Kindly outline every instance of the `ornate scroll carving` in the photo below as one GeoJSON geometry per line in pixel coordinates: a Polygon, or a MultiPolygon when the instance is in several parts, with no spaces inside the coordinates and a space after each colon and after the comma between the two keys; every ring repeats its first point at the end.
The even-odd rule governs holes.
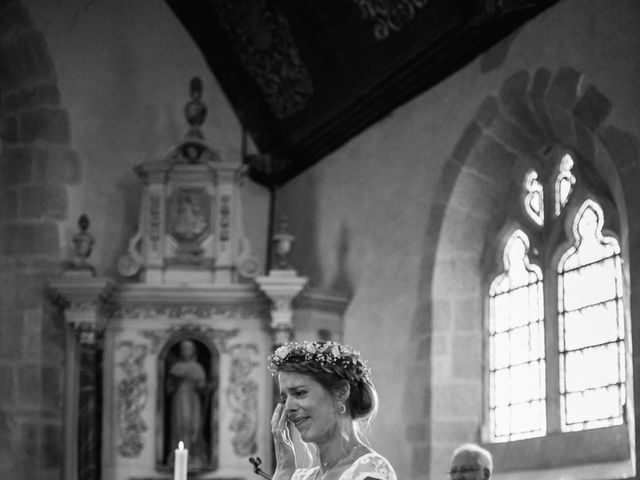
{"type": "Polygon", "coordinates": [[[391,32],[398,32],[407,24],[412,21],[418,11],[426,6],[430,0],[353,0],[360,9],[363,19],[374,21],[374,26],[373,33],[376,40],[382,40],[388,37],[391,32]]]}
{"type": "Polygon", "coordinates": [[[147,345],[134,343],[130,341],[122,341],[117,348],[120,359],[117,364],[124,372],[124,376],[118,385],[118,400],[117,404],[118,424],[118,429],[121,440],[118,450],[123,457],[138,457],[144,446],[142,434],[147,430],[147,426],[141,415],[146,405],[148,396],[147,375],[143,368],[148,349],[147,345]]]}
{"type": "Polygon", "coordinates": [[[223,305],[192,305],[177,305],[170,303],[163,304],[158,301],[148,303],[112,304],[107,313],[108,317],[114,319],[142,319],[165,318],[191,318],[207,320],[246,319],[259,318],[265,315],[264,310],[266,306],[240,302],[230,303],[223,305]]]}
{"type": "Polygon", "coordinates": [[[276,117],[282,119],[290,117],[303,108],[313,93],[313,85],[309,74],[301,60],[287,21],[275,6],[269,4],[264,0],[213,0],[220,22],[240,56],[243,66],[256,82],[262,91],[266,103],[276,117]]]}
{"type": "Polygon", "coordinates": [[[227,399],[233,413],[233,418],[228,428],[236,434],[232,440],[235,453],[240,456],[249,456],[257,451],[256,436],[258,422],[257,401],[257,393],[258,387],[257,382],[250,378],[251,371],[259,364],[255,359],[258,351],[257,346],[253,344],[239,344],[231,347],[229,352],[231,356],[230,385],[227,390],[227,399]]]}
{"type": "Polygon", "coordinates": [[[160,227],[161,225],[160,214],[161,216],[161,197],[157,194],[151,194],[149,197],[149,217],[150,233],[149,238],[151,239],[154,251],[156,251],[158,248],[157,244],[161,237],[160,227]]]}

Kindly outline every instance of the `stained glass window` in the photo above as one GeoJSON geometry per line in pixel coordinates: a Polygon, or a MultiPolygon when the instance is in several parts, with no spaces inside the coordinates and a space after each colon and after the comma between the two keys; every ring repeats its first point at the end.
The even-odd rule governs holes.
{"type": "Polygon", "coordinates": [[[622,270],[619,244],[615,238],[602,235],[603,211],[595,201],[587,200],[581,207],[573,223],[574,244],[562,257],[558,266],[558,307],[560,370],[561,426],[564,431],[571,431],[613,425],[622,423],[625,400],[625,360],[622,270]]]}
{"type": "Polygon", "coordinates": [[[525,210],[532,220],[533,219],[538,225],[542,226],[544,222],[544,205],[543,188],[541,184],[538,180],[538,175],[536,171],[530,170],[525,177],[525,193],[524,202],[525,210]]]}
{"type": "Polygon", "coordinates": [[[555,185],[555,211],[556,215],[559,215],[566,204],[573,189],[576,179],[571,171],[573,167],[574,163],[573,159],[570,154],[566,154],[561,158],[559,172],[556,178],[555,185]]]}
{"type": "Polygon", "coordinates": [[[529,239],[520,229],[512,234],[504,250],[504,272],[493,281],[490,288],[490,418],[493,441],[505,441],[545,435],[545,364],[543,298],[542,272],[539,267],[530,263],[528,257],[529,239]]]}
{"type": "Polygon", "coordinates": [[[590,189],[598,175],[587,163],[578,165],[572,154],[563,152],[548,164],[536,162],[536,167],[528,170],[519,185],[518,200],[524,208],[510,208],[501,232],[512,232],[498,252],[491,252],[499,275],[488,278],[487,395],[488,404],[486,419],[490,442],[504,442],[544,436],[553,444],[564,432],[585,431],[579,438],[599,434],[586,431],[625,424],[632,414],[626,401],[629,387],[628,337],[623,278],[623,265],[620,244],[615,234],[603,233],[605,223],[614,227],[621,225],[614,204],[608,201],[606,210],[602,208],[597,195],[604,192],[601,181],[597,193],[590,189]],[[551,178],[549,191],[538,178],[551,178]],[[543,215],[554,211],[557,215],[543,215]]]}

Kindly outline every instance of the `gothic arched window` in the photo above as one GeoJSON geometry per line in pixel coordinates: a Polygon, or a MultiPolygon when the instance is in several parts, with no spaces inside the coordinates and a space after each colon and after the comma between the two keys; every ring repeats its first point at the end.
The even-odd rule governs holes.
{"type": "Polygon", "coordinates": [[[626,395],[625,390],[625,337],[621,259],[619,243],[615,238],[602,236],[603,212],[599,205],[588,199],[580,208],[573,223],[574,244],[564,253],[558,265],[558,306],[560,373],[561,428],[570,431],[613,425],[622,423],[626,395]]]}
{"type": "Polygon", "coordinates": [[[592,167],[580,163],[569,152],[561,152],[553,163],[538,170],[528,169],[520,179],[520,204],[509,213],[494,250],[495,266],[487,280],[487,350],[488,354],[486,428],[487,440],[493,444],[532,438],[545,438],[625,424],[628,420],[628,385],[631,365],[625,361],[629,334],[625,330],[625,301],[618,212],[592,167]]]}
{"type": "Polygon", "coordinates": [[[538,266],[530,264],[528,257],[529,239],[521,230],[516,230],[509,239],[504,249],[504,272],[493,281],[490,288],[490,412],[492,432],[496,439],[514,439],[545,434],[545,376],[542,271],[538,266]]]}

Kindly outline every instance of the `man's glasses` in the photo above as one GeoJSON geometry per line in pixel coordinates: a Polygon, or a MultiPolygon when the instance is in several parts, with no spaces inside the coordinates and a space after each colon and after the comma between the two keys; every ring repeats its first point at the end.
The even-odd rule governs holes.
{"type": "Polygon", "coordinates": [[[482,468],[480,467],[467,467],[455,468],[454,466],[454,468],[447,472],[445,473],[450,477],[452,477],[456,475],[464,475],[473,473],[482,470],[482,468]]]}

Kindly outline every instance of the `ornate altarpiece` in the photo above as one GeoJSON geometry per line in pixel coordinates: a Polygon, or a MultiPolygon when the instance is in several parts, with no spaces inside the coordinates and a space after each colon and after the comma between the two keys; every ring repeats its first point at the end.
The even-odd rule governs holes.
{"type": "Polygon", "coordinates": [[[254,477],[248,457],[261,456],[265,471],[271,470],[270,420],[273,406],[273,381],[267,370],[266,359],[276,345],[294,335],[299,339],[341,338],[345,300],[302,290],[307,281],[291,269],[272,271],[259,278],[260,262],[252,256],[250,241],[244,236],[240,195],[243,172],[242,163],[224,161],[202,141],[198,128],[204,117],[198,91],[192,87],[192,100],[186,110],[192,131],[162,159],[140,165],[135,170],[144,185],[139,227],[117,267],[122,278],[117,281],[96,276],[84,257],[51,285],[69,326],[67,340],[65,447],[66,455],[65,480],[149,480],[173,478],[173,452],[180,438],[190,450],[189,478],[234,479],[254,477]]]}

